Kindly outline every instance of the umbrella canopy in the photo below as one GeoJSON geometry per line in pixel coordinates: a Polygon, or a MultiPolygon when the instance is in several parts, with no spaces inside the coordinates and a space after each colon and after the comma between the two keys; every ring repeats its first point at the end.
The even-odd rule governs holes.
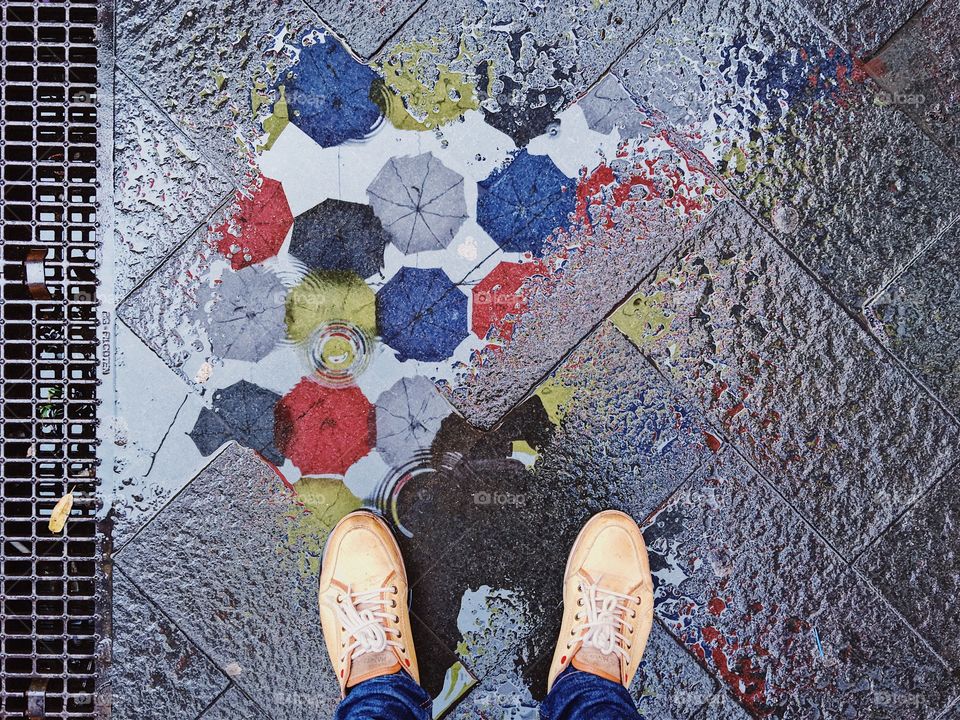
{"type": "Polygon", "coordinates": [[[471,329],[481,339],[487,338],[495,328],[497,336],[504,341],[509,340],[512,335],[514,320],[507,317],[519,315],[526,309],[528,299],[523,290],[524,283],[529,277],[546,272],[543,263],[538,262],[518,263],[501,262],[481,281],[472,290],[473,301],[472,306],[471,329]]]}
{"type": "Polygon", "coordinates": [[[568,216],[575,208],[575,183],[561,172],[547,155],[531,155],[525,150],[521,150],[506,168],[495,171],[486,179],[479,183],[477,221],[503,250],[518,252],[530,252],[537,256],[542,252],[543,242],[556,228],[566,225],[568,216]]]}
{"type": "Polygon", "coordinates": [[[384,250],[389,237],[370,206],[336,199],[327,199],[295,218],[289,252],[314,270],[345,270],[354,272],[363,279],[378,272],[382,266],[384,250]]]}
{"type": "Polygon", "coordinates": [[[274,179],[262,177],[258,188],[249,194],[237,193],[236,200],[237,208],[228,221],[214,228],[214,232],[220,233],[222,237],[217,246],[220,253],[230,260],[233,269],[238,270],[254,263],[258,263],[276,255],[282,245],[293,222],[293,216],[281,183],[274,179]]]}
{"type": "Polygon", "coordinates": [[[202,455],[208,456],[225,442],[235,440],[241,444],[254,450],[276,465],[283,464],[283,456],[274,444],[274,412],[281,395],[243,380],[213,393],[212,408],[203,408],[192,430],[189,434],[202,455]]]}
{"type": "Polygon", "coordinates": [[[305,475],[342,475],[355,462],[367,454],[375,444],[375,415],[373,407],[356,386],[335,388],[322,385],[305,377],[276,405],[275,444],[305,475]]]}
{"type": "Polygon", "coordinates": [[[644,117],[639,111],[636,104],[616,77],[608,74],[584,97],[577,104],[582,110],[589,127],[597,132],[608,134],[615,128],[619,129],[621,138],[637,138],[644,134],[642,124],[644,117]]]}
{"type": "Polygon", "coordinates": [[[219,285],[206,291],[208,297],[200,303],[202,309],[211,296],[213,301],[210,310],[202,314],[213,352],[221,357],[255,362],[263,358],[284,338],[285,330],[284,318],[286,289],[273,273],[259,266],[250,266],[235,272],[226,272],[219,285]]]}
{"type": "Polygon", "coordinates": [[[467,335],[467,298],[439,268],[424,269],[404,267],[379,290],[376,297],[378,324],[383,341],[395,350],[400,360],[413,359],[427,361],[439,361],[451,356],[459,344],[467,335]]]}
{"type": "Polygon", "coordinates": [[[412,458],[418,450],[428,449],[439,429],[444,418],[452,412],[449,404],[441,396],[433,382],[422,376],[402,378],[390,388],[382,393],[376,402],[377,448],[386,461],[393,465],[400,465],[412,458]]]}
{"type": "Polygon", "coordinates": [[[367,194],[376,214],[389,234],[394,245],[404,253],[443,249],[448,246],[467,216],[462,176],[446,167],[430,151],[416,156],[390,158],[367,189],[367,194]]]}
{"type": "Polygon", "coordinates": [[[323,147],[333,147],[347,140],[364,138],[375,127],[381,117],[380,109],[370,98],[371,85],[378,76],[370,67],[354,59],[337,41],[328,35],[322,41],[302,48],[298,62],[280,82],[284,87],[290,121],[323,147]]]}
{"type": "Polygon", "coordinates": [[[292,340],[299,342],[306,340],[318,327],[328,322],[348,323],[357,327],[372,338],[377,334],[375,314],[375,296],[371,288],[355,273],[343,271],[316,271],[310,273],[295,287],[290,291],[286,299],[286,313],[285,318],[288,337],[292,340]]]}

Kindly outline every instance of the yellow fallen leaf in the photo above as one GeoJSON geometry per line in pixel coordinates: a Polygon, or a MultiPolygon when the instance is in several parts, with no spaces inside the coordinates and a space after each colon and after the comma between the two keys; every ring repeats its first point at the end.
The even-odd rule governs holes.
{"type": "Polygon", "coordinates": [[[58,501],[52,510],[48,525],[49,530],[54,533],[61,532],[64,528],[72,508],[74,499],[72,492],[69,492],[58,501]]]}

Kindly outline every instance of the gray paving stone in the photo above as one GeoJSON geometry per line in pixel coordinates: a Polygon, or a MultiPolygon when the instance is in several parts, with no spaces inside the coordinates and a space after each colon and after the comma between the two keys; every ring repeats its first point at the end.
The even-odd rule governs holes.
{"type": "Polygon", "coordinates": [[[900,0],[896,2],[885,2],[881,0],[841,0],[835,3],[828,0],[805,0],[804,4],[822,24],[834,32],[845,48],[859,56],[869,56],[878,48],[924,4],[924,0],[900,0]]]}
{"type": "Polygon", "coordinates": [[[630,690],[639,711],[643,717],[669,720],[675,718],[679,720],[690,717],[701,705],[712,697],[717,688],[717,683],[671,635],[655,620],[642,661],[630,690]]]}
{"type": "Polygon", "coordinates": [[[956,213],[953,195],[960,176],[943,151],[896,108],[878,103],[878,89],[851,57],[833,43],[795,5],[759,1],[733,4],[715,0],[684,0],[664,18],[650,38],[617,63],[616,71],[639,101],[660,113],[661,121],[674,128],[710,160],[733,190],[854,310],[880,290],[956,213]]]}
{"type": "Polygon", "coordinates": [[[899,31],[866,66],[867,70],[889,94],[889,101],[903,109],[927,127],[928,131],[957,157],[960,152],[960,45],[960,7],[948,0],[936,0],[925,5],[904,28],[899,31]]]}
{"type": "Polygon", "coordinates": [[[563,420],[533,470],[538,484],[550,489],[553,495],[578,508],[572,522],[576,527],[592,513],[614,506],[637,518],[645,517],[670,496],[712,454],[704,434],[710,430],[700,408],[664,378],[608,320],[588,337],[547,380],[545,389],[570,398],[563,405],[563,420]]]}
{"type": "Polygon", "coordinates": [[[960,279],[955,260],[960,252],[960,228],[955,227],[924,253],[874,301],[867,311],[867,317],[876,333],[896,355],[900,357],[955,415],[960,416],[960,279]]]}
{"type": "Polygon", "coordinates": [[[195,367],[199,362],[196,355],[204,346],[204,336],[195,320],[198,292],[211,260],[220,257],[208,238],[209,233],[206,226],[194,233],[123,301],[117,311],[118,317],[188,385],[194,385],[195,367]]]}
{"type": "Polygon", "coordinates": [[[312,552],[308,528],[301,510],[276,474],[250,451],[231,444],[181,493],[119,553],[118,562],[134,581],[187,632],[221,669],[230,671],[236,684],[256,702],[274,715],[292,720],[330,716],[339,699],[339,691],[322,642],[316,596],[316,578],[304,556],[312,552]]]}
{"type": "Polygon", "coordinates": [[[305,0],[306,4],[312,7],[328,26],[344,39],[350,48],[362,57],[369,58],[378,50],[423,3],[423,0],[378,0],[374,3],[364,2],[357,0],[305,0]]]}
{"type": "Polygon", "coordinates": [[[240,690],[235,686],[231,686],[224,694],[220,696],[212,706],[203,713],[200,720],[270,720],[268,716],[240,690]]]}
{"type": "Polygon", "coordinates": [[[944,666],[860,576],[853,570],[733,452],[724,453],[713,468],[706,468],[649,519],[644,529],[655,579],[657,616],[758,717],[902,718],[904,704],[910,702],[911,718],[935,718],[956,694],[956,684],[944,666]]]}
{"type": "Polygon", "coordinates": [[[231,191],[231,186],[218,169],[203,157],[197,146],[178,130],[135,86],[124,74],[118,72],[115,90],[115,200],[117,237],[114,281],[116,297],[122,298],[172,250],[204,221],[209,214],[231,191]]]}
{"type": "Polygon", "coordinates": [[[450,69],[472,72],[476,68],[492,68],[489,75],[494,79],[489,94],[482,104],[489,123],[505,132],[524,146],[531,137],[541,134],[553,120],[553,114],[582,94],[670,5],[669,0],[638,3],[627,0],[607,0],[593,3],[570,0],[548,3],[472,0],[430,0],[387,46],[388,53],[391,45],[440,40],[433,60],[425,59],[427,63],[455,61],[450,69]]]}
{"type": "Polygon", "coordinates": [[[113,636],[110,692],[113,717],[119,720],[135,720],[146,717],[195,718],[230,682],[189,638],[147,599],[121,571],[115,569],[113,576],[113,603],[112,610],[113,636]]]}
{"type": "Polygon", "coordinates": [[[101,449],[101,458],[109,449],[112,453],[112,539],[114,548],[120,548],[207,463],[200,455],[188,434],[203,404],[199,395],[190,391],[174,373],[122,323],[118,323],[114,337],[115,369],[113,384],[116,396],[112,417],[102,417],[113,443],[101,449]]]}
{"type": "Polygon", "coordinates": [[[320,23],[317,15],[300,0],[277,3],[263,3],[250,0],[210,0],[206,2],[145,2],[141,0],[119,0],[116,9],[117,64],[210,158],[227,170],[235,183],[242,184],[253,171],[247,152],[263,130],[251,109],[251,92],[256,81],[267,85],[292,62],[284,45],[320,23]]]}
{"type": "Polygon", "coordinates": [[[511,340],[504,349],[488,349],[466,374],[453,383],[448,395],[455,406],[476,426],[488,428],[498,421],[583,338],[609,314],[612,307],[670,252],[695,234],[697,228],[724,200],[725,191],[693,157],[684,155],[667,141],[665,146],[638,153],[634,158],[638,166],[650,163],[652,185],[660,189],[674,183],[689,193],[692,200],[687,210],[679,210],[653,190],[648,199],[637,200],[629,210],[617,211],[616,220],[608,226],[598,221],[589,232],[575,229],[571,243],[579,231],[588,234],[581,247],[563,260],[563,269],[531,292],[526,309],[515,324],[511,340]]]}
{"type": "Polygon", "coordinates": [[[954,601],[960,592],[960,540],[956,532],[960,518],[960,489],[956,482],[957,468],[927,494],[883,535],[876,542],[858,562],[857,566],[933,647],[955,667],[960,667],[960,654],[955,641],[960,624],[954,601]]]}
{"type": "Polygon", "coordinates": [[[691,720],[750,720],[751,716],[732,697],[729,693],[721,689],[709,699],[705,705],[693,716],[691,720]]]}
{"type": "Polygon", "coordinates": [[[738,206],[727,205],[693,247],[679,252],[676,260],[665,263],[625,309],[643,308],[649,323],[631,335],[635,343],[692,398],[699,400],[709,418],[842,553],[851,559],[958,459],[958,434],[953,422],[925,392],[779,248],[761,227],[738,206]]]}

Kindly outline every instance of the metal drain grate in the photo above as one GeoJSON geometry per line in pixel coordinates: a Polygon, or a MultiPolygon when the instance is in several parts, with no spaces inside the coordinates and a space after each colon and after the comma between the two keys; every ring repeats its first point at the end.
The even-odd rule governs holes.
{"type": "Polygon", "coordinates": [[[97,332],[95,203],[96,181],[96,48],[97,6],[95,0],[21,2],[6,0],[0,6],[0,66],[3,72],[2,103],[2,273],[0,277],[2,432],[0,439],[0,474],[2,486],[2,548],[0,717],[94,718],[98,541],[96,515],[97,332]],[[63,535],[50,534],[46,522],[57,499],[72,489],[78,501],[63,535]]]}

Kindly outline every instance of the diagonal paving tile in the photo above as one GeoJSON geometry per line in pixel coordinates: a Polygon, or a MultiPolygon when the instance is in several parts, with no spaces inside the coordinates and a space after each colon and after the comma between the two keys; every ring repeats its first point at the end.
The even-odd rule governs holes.
{"type": "Polygon", "coordinates": [[[721,689],[707,701],[707,703],[692,716],[691,720],[749,720],[752,716],[737,703],[729,693],[721,689]]]}
{"type": "Polygon", "coordinates": [[[892,526],[857,562],[857,566],[935,649],[955,667],[960,667],[960,652],[953,641],[960,626],[954,604],[960,590],[960,541],[955,530],[960,519],[960,490],[955,481],[959,469],[955,469],[892,526]]]}
{"type": "Polygon", "coordinates": [[[957,692],[957,684],[940,661],[866,583],[812,531],[740,457],[729,450],[711,467],[698,474],[646,522],[645,531],[655,578],[657,614],[666,625],[758,717],[796,717],[902,718],[902,703],[911,700],[911,718],[935,718],[957,692]]]}
{"type": "Polygon", "coordinates": [[[228,678],[196,647],[192,641],[141,593],[119,568],[113,572],[112,622],[114,637],[110,672],[112,716],[118,720],[132,720],[145,717],[194,718],[229,684],[228,678]]]}
{"type": "Polygon", "coordinates": [[[867,310],[867,318],[878,335],[956,416],[960,416],[960,301],[960,279],[955,260],[960,249],[960,228],[955,226],[941,239],[922,254],[909,268],[878,296],[867,310]]]}
{"type": "Polygon", "coordinates": [[[203,359],[197,351],[205,346],[195,318],[201,277],[220,257],[210,242],[207,226],[196,231],[139,286],[122,302],[117,311],[118,317],[189,386],[196,387],[195,378],[203,359]]]}
{"type": "Polygon", "coordinates": [[[123,73],[118,73],[115,91],[115,204],[117,236],[114,280],[116,297],[122,298],[160,262],[167,254],[200,225],[231,190],[231,185],[212,164],[203,157],[198,148],[157,109],[123,73]]]}
{"type": "Polygon", "coordinates": [[[836,35],[845,48],[859,56],[869,56],[903,25],[924,4],[924,0],[901,0],[895,3],[885,2],[880,0],[842,0],[833,3],[829,0],[804,0],[804,4],[815,17],[836,35]]]}
{"type": "Polygon", "coordinates": [[[958,117],[958,104],[960,96],[960,7],[946,0],[935,0],[926,4],[881,50],[865,67],[871,75],[888,93],[890,102],[899,106],[916,119],[956,157],[960,156],[960,121],[958,117]]]}
{"type": "Polygon", "coordinates": [[[306,4],[313,8],[328,26],[347,42],[348,46],[362,58],[370,58],[400,27],[423,4],[424,0],[377,0],[373,4],[356,0],[305,0],[306,4]]]}
{"type": "MultiPolygon", "coordinates": [[[[622,152],[630,157],[610,161],[619,167],[617,173],[632,179],[612,182],[611,192],[628,192],[636,199],[628,206],[613,208],[608,218],[578,226],[564,242],[578,248],[555,259],[562,268],[532,290],[525,309],[520,315],[508,344],[501,348],[486,348],[466,373],[451,384],[449,395],[452,403],[475,425],[487,428],[499,421],[564,355],[606,317],[614,305],[675,248],[688,240],[728,195],[697,158],[679,148],[668,132],[646,140],[637,140],[633,149],[622,152]]],[[[586,177],[580,184],[589,196],[590,179],[586,177]]],[[[602,175],[603,167],[590,172],[602,175]]]]}
{"type": "Polygon", "coordinates": [[[239,689],[234,684],[217,699],[215,703],[202,714],[199,720],[269,720],[268,716],[239,689]]]}
{"type": "Polygon", "coordinates": [[[738,206],[728,205],[691,249],[683,250],[612,317],[646,354],[706,409],[707,417],[756,465],[772,484],[850,560],[958,459],[956,426],[934,401],[771,240],[765,231],[738,206]],[[639,315],[645,322],[630,324],[639,315]]]}
{"type": "Polygon", "coordinates": [[[188,435],[194,419],[203,406],[201,399],[189,391],[175,375],[170,373],[158,357],[134,336],[123,323],[118,323],[114,339],[115,357],[113,384],[115,394],[114,416],[103,420],[112,436],[114,457],[112,466],[113,494],[111,506],[113,511],[112,541],[115,548],[120,548],[206,464],[188,435]]]}
{"type": "Polygon", "coordinates": [[[472,73],[478,67],[480,79],[489,78],[481,103],[487,122],[514,138],[521,147],[555,123],[554,114],[583,94],[632,43],[670,6],[672,0],[654,0],[645,4],[619,0],[590,3],[565,2],[526,6],[503,0],[457,0],[453,3],[430,0],[387,45],[386,55],[408,47],[427,51],[420,56],[429,76],[437,64],[448,64],[451,69],[472,73]]]}
{"type": "Polygon", "coordinates": [[[669,12],[652,36],[617,63],[616,70],[632,93],[710,161],[727,183],[830,288],[854,310],[880,290],[956,215],[954,194],[960,175],[941,149],[896,108],[878,102],[878,87],[866,80],[862,65],[835,45],[797,7],[783,3],[728,4],[717,0],[685,0],[669,12]]]}
{"type": "Polygon", "coordinates": [[[300,509],[273,470],[253,454],[231,444],[119,553],[117,563],[222,669],[231,668],[235,683],[260,706],[277,716],[294,720],[330,716],[339,699],[339,691],[322,642],[316,598],[316,575],[304,570],[303,553],[311,551],[300,509]]]}
{"type": "Polygon", "coordinates": [[[250,105],[257,85],[263,90],[291,63],[285,44],[320,22],[316,14],[299,0],[282,3],[263,3],[250,0],[216,0],[208,2],[162,2],[146,4],[132,0],[120,0],[116,9],[117,66],[166,112],[187,136],[230,173],[233,182],[241,185],[252,172],[249,155],[263,129],[258,122],[263,119],[250,105]]]}

